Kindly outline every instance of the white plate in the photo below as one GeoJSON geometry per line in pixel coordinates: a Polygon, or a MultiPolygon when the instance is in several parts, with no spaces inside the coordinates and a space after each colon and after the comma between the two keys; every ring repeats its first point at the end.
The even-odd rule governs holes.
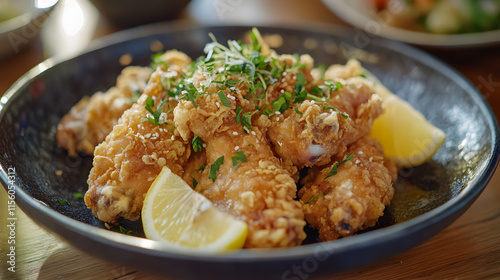
{"type": "MultiPolygon", "coordinates": [[[[496,44],[500,43],[500,30],[487,31],[483,32],[463,34],[436,34],[414,31],[396,27],[384,24],[382,18],[377,16],[373,6],[369,5],[367,0],[321,0],[325,5],[341,19],[355,27],[359,33],[360,43],[371,36],[375,35],[416,45],[434,47],[472,47],[496,44]]],[[[386,16],[391,16],[389,12],[386,16]]]]}

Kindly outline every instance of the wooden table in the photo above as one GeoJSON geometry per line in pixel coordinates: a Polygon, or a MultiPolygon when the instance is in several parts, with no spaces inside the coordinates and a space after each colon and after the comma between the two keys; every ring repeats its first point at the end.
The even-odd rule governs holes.
{"type": "MultiPolygon", "coordinates": [[[[339,275],[337,279],[413,279],[417,278],[434,279],[457,279],[500,278],[500,171],[497,171],[483,193],[465,214],[445,230],[418,247],[397,256],[360,269],[339,275]]],[[[7,233],[3,225],[0,232],[2,259],[0,279],[72,279],[161,279],[155,276],[126,267],[106,262],[82,252],[65,243],[35,224],[19,210],[17,213],[17,270],[15,274],[5,270],[5,261],[7,233]]],[[[62,0],[41,31],[41,37],[31,46],[23,52],[14,57],[0,61],[0,93],[4,93],[17,78],[47,57],[60,52],[77,52],[86,47],[91,40],[119,30],[100,15],[98,11],[86,0],[62,0]],[[69,33],[61,27],[63,14],[70,12],[75,19],[85,20],[82,24],[69,33]]],[[[218,1],[231,5],[227,11],[215,13],[213,1],[200,0],[193,2],[179,17],[184,20],[204,24],[226,24],[237,23],[265,25],[269,24],[292,25],[319,23],[345,24],[336,17],[318,0],[310,1],[299,0],[251,1],[218,1]]],[[[496,115],[500,117],[500,47],[462,50],[426,50],[444,61],[467,77],[483,94],[492,107],[496,115]]],[[[0,188],[0,204],[4,206],[7,199],[4,189],[0,188]]],[[[0,217],[6,221],[6,207],[1,207],[0,217]]]]}

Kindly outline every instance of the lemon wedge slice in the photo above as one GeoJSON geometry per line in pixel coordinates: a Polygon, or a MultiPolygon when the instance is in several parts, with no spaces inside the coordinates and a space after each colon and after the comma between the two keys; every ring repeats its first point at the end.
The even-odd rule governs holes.
{"type": "Polygon", "coordinates": [[[383,148],[385,155],[393,159],[399,167],[413,167],[421,164],[432,158],[444,141],[446,136],[444,132],[427,121],[425,117],[407,102],[392,93],[384,86],[370,73],[366,71],[366,76],[375,83],[375,90],[383,99],[383,105],[385,112],[374,121],[370,135],[372,137],[379,141],[383,148]]]}
{"type": "Polygon", "coordinates": [[[147,192],[142,211],[142,221],[145,234],[147,238],[177,247],[187,247],[208,252],[221,252],[231,249],[238,249],[243,247],[247,234],[247,226],[245,222],[238,220],[233,216],[218,209],[206,198],[201,194],[196,192],[178,176],[172,173],[169,168],[164,167],[147,192]]]}

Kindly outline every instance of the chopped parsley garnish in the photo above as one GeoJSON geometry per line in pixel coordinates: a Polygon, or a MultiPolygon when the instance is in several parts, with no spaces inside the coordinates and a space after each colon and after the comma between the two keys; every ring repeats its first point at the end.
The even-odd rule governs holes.
{"type": "Polygon", "coordinates": [[[74,198],[81,199],[85,198],[84,197],[80,192],[77,192],[73,194],[74,196],[74,198]]]}
{"type": "Polygon", "coordinates": [[[347,158],[343,160],[336,163],[325,178],[325,179],[329,177],[337,174],[339,165],[350,160],[353,157],[354,153],[351,153],[347,158]]]}
{"type": "Polygon", "coordinates": [[[300,115],[302,115],[302,112],[301,112],[296,108],[295,107],[293,108],[296,113],[300,115]]]}
{"type": "Polygon", "coordinates": [[[223,92],[222,90],[218,92],[218,95],[221,100],[222,104],[226,107],[231,107],[231,105],[228,100],[226,96],[223,92]]]}
{"type": "Polygon", "coordinates": [[[214,181],[216,180],[217,176],[217,174],[216,174],[222,164],[223,164],[224,160],[224,156],[220,156],[210,167],[210,170],[209,179],[211,179],[214,181]]]}
{"type": "Polygon", "coordinates": [[[154,71],[159,65],[163,65],[167,70],[168,66],[167,62],[161,60],[161,58],[163,54],[162,52],[154,54],[151,57],[152,63],[151,61],[150,68],[152,68],[154,71]]]}
{"type": "Polygon", "coordinates": [[[128,230],[121,226],[119,226],[119,229],[120,233],[128,235],[131,235],[132,233],[132,231],[130,230],[128,230]]]}
{"type": "Polygon", "coordinates": [[[69,205],[70,205],[70,204],[67,199],[59,199],[58,202],[60,205],[67,205],[65,204],[69,205]]]}
{"type": "Polygon", "coordinates": [[[311,202],[315,199],[319,197],[324,197],[324,194],[320,194],[316,195],[310,198],[306,203],[307,204],[311,202]]]}
{"type": "Polygon", "coordinates": [[[363,78],[367,78],[368,77],[364,74],[360,74],[359,76],[363,78]]]}
{"type": "Polygon", "coordinates": [[[162,116],[162,109],[163,105],[168,101],[164,100],[163,100],[158,107],[156,111],[153,110],[155,101],[149,97],[148,97],[146,101],[146,104],[145,109],[150,113],[151,117],[148,116],[147,118],[142,121],[149,121],[155,125],[165,125],[167,124],[166,120],[166,116],[162,116]]]}
{"type": "Polygon", "coordinates": [[[194,100],[200,96],[200,94],[196,88],[192,83],[189,84],[185,84],[185,89],[181,92],[184,93],[183,99],[187,100],[192,102],[195,107],[198,107],[197,103],[194,100]]]}
{"type": "Polygon", "coordinates": [[[202,165],[200,168],[199,168],[194,171],[203,171],[207,164],[202,165]]]}
{"type": "Polygon", "coordinates": [[[289,107],[291,98],[291,93],[285,91],[275,100],[271,103],[275,111],[279,111],[281,113],[285,112],[289,107]]]}
{"type": "Polygon", "coordinates": [[[232,159],[233,169],[236,170],[236,169],[240,163],[248,161],[243,151],[237,151],[236,153],[235,151],[235,156],[230,159],[232,159]]]}
{"type": "Polygon", "coordinates": [[[192,180],[193,188],[192,186],[193,190],[194,190],[198,184],[198,181],[193,177],[192,176],[192,180]]]}
{"type": "MultiPolygon", "coordinates": [[[[236,109],[236,122],[237,124],[241,124],[245,133],[248,133],[249,130],[252,130],[252,123],[251,118],[253,114],[254,113],[245,112],[243,114],[243,110],[241,107],[237,106],[236,109]]],[[[258,111],[253,112],[255,113],[256,112],[258,111]]]]}
{"type": "Polygon", "coordinates": [[[347,119],[348,118],[350,117],[348,115],[341,112],[337,109],[330,106],[325,106],[324,105],[323,110],[328,110],[330,109],[335,111],[341,115],[343,117],[347,119]]]}
{"type": "Polygon", "coordinates": [[[203,147],[203,141],[196,135],[195,135],[192,140],[192,147],[195,152],[201,151],[203,147]]]}

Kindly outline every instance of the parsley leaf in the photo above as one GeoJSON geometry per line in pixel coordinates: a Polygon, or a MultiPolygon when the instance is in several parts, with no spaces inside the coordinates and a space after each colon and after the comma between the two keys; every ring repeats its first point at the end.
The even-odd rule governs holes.
{"type": "Polygon", "coordinates": [[[199,168],[194,171],[203,171],[207,164],[202,165],[200,168],[199,168]]]}
{"type": "Polygon", "coordinates": [[[301,86],[304,86],[306,82],[305,76],[302,71],[299,71],[296,78],[297,80],[297,84],[301,86]]]}
{"type": "Polygon", "coordinates": [[[236,123],[238,124],[242,123],[241,124],[245,133],[248,133],[248,130],[252,130],[252,123],[251,118],[253,114],[248,112],[243,113],[243,109],[241,107],[237,106],[236,109],[236,123]]]}
{"type": "Polygon", "coordinates": [[[151,55],[151,59],[152,61],[150,65],[150,69],[151,67],[154,71],[159,65],[163,65],[166,69],[168,69],[168,65],[166,61],[161,60],[161,58],[163,54],[164,53],[161,52],[151,55]]]}
{"type": "Polygon", "coordinates": [[[315,199],[319,197],[324,197],[324,194],[320,194],[316,195],[310,198],[306,203],[307,204],[311,202],[315,199]]]}
{"type": "Polygon", "coordinates": [[[80,192],[76,192],[75,194],[74,192],[74,198],[83,199],[84,198],[82,194],[80,192]]]}
{"type": "Polygon", "coordinates": [[[203,147],[203,141],[196,135],[195,135],[192,140],[192,147],[195,152],[201,151],[203,147]]]}
{"type": "Polygon", "coordinates": [[[281,94],[278,98],[271,103],[275,111],[279,111],[281,113],[285,112],[289,107],[290,101],[292,94],[286,91],[285,92],[281,94]]]}
{"type": "Polygon", "coordinates": [[[120,233],[127,234],[127,235],[131,235],[132,233],[132,231],[130,230],[128,230],[121,226],[119,226],[119,229],[120,233]]]}
{"type": "Polygon", "coordinates": [[[226,96],[223,92],[222,90],[218,92],[218,95],[221,100],[222,104],[226,107],[231,107],[231,105],[228,100],[226,96]]]}
{"type": "Polygon", "coordinates": [[[354,153],[351,153],[347,158],[343,160],[336,163],[328,174],[325,178],[325,179],[329,177],[337,174],[338,170],[338,168],[340,164],[348,161],[353,157],[354,153]]]}
{"type": "Polygon", "coordinates": [[[64,204],[70,205],[70,204],[66,198],[64,199],[59,199],[58,202],[60,205],[66,205],[64,204]]]}
{"type": "Polygon", "coordinates": [[[236,169],[240,163],[248,161],[243,151],[237,151],[236,153],[235,151],[235,156],[230,159],[232,159],[233,169],[236,170],[236,169]]]}
{"type": "Polygon", "coordinates": [[[327,110],[331,109],[335,111],[341,115],[343,117],[347,119],[348,118],[350,117],[348,115],[341,112],[337,109],[330,106],[325,106],[324,105],[323,110],[327,110]]]}
{"type": "Polygon", "coordinates": [[[162,109],[163,106],[166,102],[166,100],[163,100],[158,107],[156,111],[153,111],[155,101],[149,97],[148,97],[146,101],[146,104],[145,109],[151,114],[152,118],[150,117],[147,118],[142,121],[149,121],[155,125],[166,125],[167,123],[166,121],[161,123],[159,122],[161,121],[162,109]]]}
{"type": "Polygon", "coordinates": [[[193,176],[192,178],[193,188],[192,186],[193,190],[194,190],[198,184],[198,182],[193,176]]]}
{"type": "Polygon", "coordinates": [[[224,160],[224,156],[220,156],[210,167],[210,170],[209,179],[211,179],[214,181],[216,180],[217,176],[217,174],[216,174],[222,164],[223,164],[224,160]]]}

